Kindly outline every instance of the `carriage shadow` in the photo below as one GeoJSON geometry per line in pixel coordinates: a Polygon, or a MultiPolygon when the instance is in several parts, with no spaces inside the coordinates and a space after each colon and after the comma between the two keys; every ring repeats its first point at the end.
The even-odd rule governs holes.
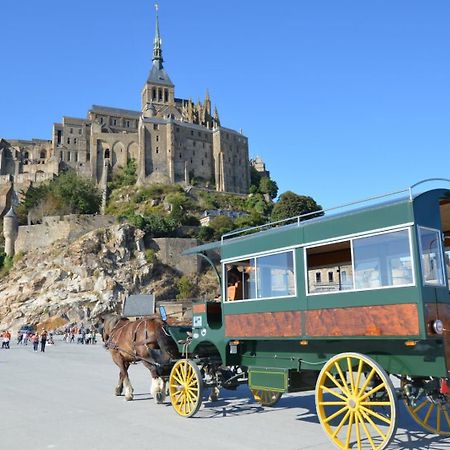
{"type": "MultiPolygon", "coordinates": [[[[227,392],[222,394],[221,400],[214,402],[210,402],[205,399],[202,407],[195,417],[199,419],[220,418],[252,414],[274,413],[278,410],[285,410],[287,409],[298,410],[295,420],[302,422],[318,424],[320,423],[316,413],[315,400],[314,394],[292,395],[283,396],[277,404],[273,407],[263,407],[254,401],[250,392],[247,387],[242,387],[233,393],[227,392]]],[[[450,448],[450,437],[441,437],[425,432],[410,416],[403,404],[399,402],[399,411],[398,428],[394,438],[388,448],[392,450],[446,450],[450,448]]]]}

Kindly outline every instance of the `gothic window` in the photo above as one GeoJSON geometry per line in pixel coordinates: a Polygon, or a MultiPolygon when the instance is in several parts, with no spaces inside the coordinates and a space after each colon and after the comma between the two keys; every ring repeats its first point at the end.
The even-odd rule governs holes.
{"type": "Polygon", "coordinates": [[[156,88],[152,88],[152,100],[157,100],[157,97],[156,88]]]}
{"type": "Polygon", "coordinates": [[[159,152],[159,147],[156,147],[156,154],[160,153],[159,152]]]}
{"type": "Polygon", "coordinates": [[[43,149],[40,153],[40,159],[45,159],[46,157],[46,151],[44,150],[43,149]]]}
{"type": "Polygon", "coordinates": [[[112,125],[116,126],[115,125],[117,124],[117,120],[116,119],[112,119],[112,125]]]}
{"type": "Polygon", "coordinates": [[[75,152],[74,155],[75,162],[79,161],[78,160],[78,152],[75,152]]]}
{"type": "Polygon", "coordinates": [[[168,100],[168,96],[169,98],[168,94],[169,94],[167,89],[165,89],[164,92],[164,100],[167,104],[168,100]]]}
{"type": "Polygon", "coordinates": [[[162,101],[163,97],[162,89],[158,89],[158,100],[161,101],[162,101]]]}
{"type": "Polygon", "coordinates": [[[156,142],[159,142],[159,135],[156,135],[156,142]]]}
{"type": "Polygon", "coordinates": [[[67,144],[70,144],[70,138],[67,138],[67,144]]]}
{"type": "Polygon", "coordinates": [[[158,130],[159,129],[159,125],[157,124],[153,124],[153,128],[154,130],[158,130]]]}
{"type": "Polygon", "coordinates": [[[179,156],[180,160],[182,158],[182,154],[180,152],[179,156]]]}
{"type": "Polygon", "coordinates": [[[73,134],[73,128],[70,128],[70,134],[73,134]]]}
{"type": "Polygon", "coordinates": [[[105,159],[109,159],[110,157],[110,150],[108,149],[106,149],[104,153],[104,157],[105,159]]]}
{"type": "Polygon", "coordinates": [[[195,135],[194,134],[194,131],[192,129],[191,131],[191,136],[195,135]]]}
{"type": "Polygon", "coordinates": [[[63,131],[59,130],[57,132],[57,143],[58,145],[61,144],[61,140],[62,132],[63,131]]]}
{"type": "Polygon", "coordinates": [[[86,161],[90,161],[90,152],[87,152],[86,155],[86,161]]]}
{"type": "Polygon", "coordinates": [[[81,135],[82,134],[82,130],[80,127],[78,130],[78,134],[81,135]]]}
{"type": "Polygon", "coordinates": [[[130,121],[126,121],[126,127],[130,127],[130,121]]]}
{"type": "Polygon", "coordinates": [[[71,152],[68,152],[68,156],[67,160],[70,161],[71,161],[71,152]]]}
{"type": "Polygon", "coordinates": [[[77,142],[77,138],[74,138],[74,144],[78,143],[77,142]]]}
{"type": "Polygon", "coordinates": [[[104,122],[104,121],[103,117],[100,117],[100,123],[103,124],[104,122]]]}

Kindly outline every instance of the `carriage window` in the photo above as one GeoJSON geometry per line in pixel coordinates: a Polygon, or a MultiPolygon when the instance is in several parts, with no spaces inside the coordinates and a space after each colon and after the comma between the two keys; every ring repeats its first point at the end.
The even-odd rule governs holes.
{"type": "Polygon", "coordinates": [[[240,261],[233,262],[225,265],[226,277],[226,301],[282,297],[295,295],[295,278],[293,258],[293,251],[258,257],[240,261]]]}
{"type": "Polygon", "coordinates": [[[337,291],[348,290],[353,288],[352,273],[352,263],[351,256],[350,241],[345,241],[306,249],[308,273],[308,293],[315,293],[330,292],[337,291]]]}
{"type": "Polygon", "coordinates": [[[429,285],[437,285],[441,286],[445,284],[444,279],[441,255],[441,243],[440,233],[436,230],[420,227],[419,228],[422,270],[422,275],[424,284],[429,285]]]}
{"type": "Polygon", "coordinates": [[[295,286],[293,262],[293,252],[286,252],[273,255],[261,257],[257,258],[257,298],[264,298],[290,296],[295,294],[295,286]]]}
{"type": "Polygon", "coordinates": [[[391,232],[365,238],[358,238],[353,241],[353,250],[355,274],[355,289],[364,289],[391,286],[407,285],[413,283],[412,264],[409,241],[409,234],[407,230],[400,230],[402,231],[391,232]]]}

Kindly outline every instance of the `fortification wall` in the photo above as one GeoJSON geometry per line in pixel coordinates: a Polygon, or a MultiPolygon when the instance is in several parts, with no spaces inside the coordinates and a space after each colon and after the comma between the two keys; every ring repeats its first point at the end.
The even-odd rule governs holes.
{"type": "Polygon", "coordinates": [[[155,250],[157,258],[164,264],[171,266],[185,275],[197,274],[200,269],[200,264],[201,262],[199,257],[195,255],[187,256],[181,256],[181,253],[185,250],[196,246],[198,243],[196,239],[188,238],[154,238],[151,240],[155,243],[151,247],[155,250]]]}
{"type": "Polygon", "coordinates": [[[42,248],[50,246],[56,241],[61,239],[70,242],[87,233],[95,229],[111,225],[115,222],[115,218],[111,216],[93,215],[69,215],[65,216],[54,216],[44,217],[42,224],[23,226],[19,226],[18,235],[15,245],[15,252],[27,252],[38,248],[42,248]]]}

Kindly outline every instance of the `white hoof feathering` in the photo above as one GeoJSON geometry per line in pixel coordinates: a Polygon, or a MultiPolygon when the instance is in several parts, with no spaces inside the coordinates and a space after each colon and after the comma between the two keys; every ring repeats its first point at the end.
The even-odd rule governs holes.
{"type": "Polygon", "coordinates": [[[124,383],[125,385],[125,400],[128,401],[133,400],[133,392],[134,392],[132,387],[130,383],[128,382],[129,383],[124,383]]]}
{"type": "Polygon", "coordinates": [[[161,379],[162,378],[152,379],[151,394],[157,403],[162,403],[164,402],[166,397],[165,390],[165,382],[161,379]]]}

